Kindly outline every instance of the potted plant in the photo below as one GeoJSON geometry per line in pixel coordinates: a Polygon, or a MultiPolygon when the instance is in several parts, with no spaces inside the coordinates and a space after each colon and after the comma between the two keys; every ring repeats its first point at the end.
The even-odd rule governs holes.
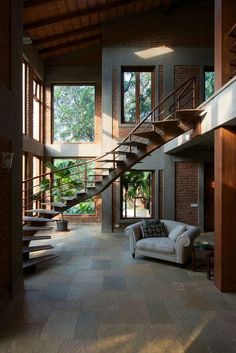
{"type": "MultiPolygon", "coordinates": [[[[58,161],[56,165],[49,162],[46,163],[46,166],[53,172],[53,176],[52,180],[45,178],[40,181],[40,190],[35,199],[39,199],[42,193],[49,191],[51,192],[51,197],[53,198],[53,202],[64,203],[63,197],[67,197],[74,196],[78,190],[82,188],[83,183],[75,178],[75,169],[71,168],[69,169],[67,168],[72,167],[76,164],[72,161],[67,161],[58,161]]],[[[65,209],[61,208],[60,215],[60,219],[56,221],[57,225],[57,231],[68,231],[68,220],[64,219],[64,215],[65,209]]]]}

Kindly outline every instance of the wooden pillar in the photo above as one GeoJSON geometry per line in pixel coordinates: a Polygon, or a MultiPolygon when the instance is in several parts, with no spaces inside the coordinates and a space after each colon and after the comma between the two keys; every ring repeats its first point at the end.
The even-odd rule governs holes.
{"type": "Polygon", "coordinates": [[[236,292],[236,206],[236,128],[225,127],[227,128],[220,128],[215,131],[215,284],[218,289],[225,292],[236,292]]]}
{"type": "Polygon", "coordinates": [[[235,17],[236,9],[236,0],[215,0],[215,54],[214,52],[215,60],[215,92],[222,87],[225,83],[229,81],[231,72],[229,64],[233,54],[228,51],[232,43],[232,39],[228,37],[228,33],[232,27],[236,22],[236,15],[235,17]]]}

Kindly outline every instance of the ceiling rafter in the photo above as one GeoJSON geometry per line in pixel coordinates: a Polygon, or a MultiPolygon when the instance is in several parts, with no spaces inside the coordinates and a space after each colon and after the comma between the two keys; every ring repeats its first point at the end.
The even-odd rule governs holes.
{"type": "Polygon", "coordinates": [[[77,40],[72,41],[54,46],[49,46],[51,47],[41,49],[39,50],[39,54],[42,55],[59,50],[60,50],[74,46],[81,45],[79,44],[84,44],[95,41],[99,40],[103,37],[102,36],[101,34],[96,34],[98,35],[95,35],[84,38],[77,40]]]}
{"type": "Polygon", "coordinates": [[[55,0],[24,0],[23,3],[23,8],[26,9],[31,8],[37,6],[39,6],[51,3],[55,3],[55,0]]]}
{"type": "Polygon", "coordinates": [[[77,29],[50,36],[43,38],[35,40],[33,40],[33,44],[37,46],[40,45],[53,41],[60,39],[65,39],[75,35],[79,35],[84,34],[91,31],[97,30],[101,30],[101,24],[95,24],[97,25],[92,25],[77,29]]]}
{"type": "Polygon", "coordinates": [[[119,0],[117,1],[113,1],[113,2],[101,5],[91,8],[89,8],[71,13],[65,14],[67,15],[55,16],[55,17],[42,20],[34,22],[27,24],[24,25],[24,30],[27,31],[39,28],[57,23],[81,17],[98,13],[104,11],[108,10],[125,5],[129,4],[130,3],[140,1],[138,0],[119,0]]]}

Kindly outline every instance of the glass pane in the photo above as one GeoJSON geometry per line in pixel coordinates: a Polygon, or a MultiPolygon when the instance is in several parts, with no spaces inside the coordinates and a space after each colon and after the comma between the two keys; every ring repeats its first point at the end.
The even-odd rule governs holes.
{"type": "Polygon", "coordinates": [[[140,120],[144,119],[151,111],[152,107],[151,94],[152,94],[151,90],[152,86],[151,78],[152,78],[151,72],[140,72],[140,120]]]}
{"type": "Polygon", "coordinates": [[[40,102],[33,99],[33,138],[39,141],[40,139],[40,102]]]}
{"type": "Polygon", "coordinates": [[[24,135],[25,133],[25,97],[26,91],[25,93],[26,87],[25,77],[26,73],[25,70],[26,66],[24,62],[22,65],[22,131],[24,135]]]}
{"type": "Polygon", "coordinates": [[[209,71],[208,73],[206,70],[205,75],[205,99],[208,99],[214,92],[215,73],[216,72],[209,71]]]}
{"type": "Polygon", "coordinates": [[[152,204],[151,206],[152,201],[151,197],[152,193],[152,172],[148,171],[133,171],[124,173],[121,180],[122,190],[122,218],[150,218],[151,216],[152,204]]]}
{"type": "Polygon", "coordinates": [[[95,104],[95,87],[86,85],[84,86],[79,85],[75,86],[70,85],[68,86],[61,85],[59,86],[54,86],[54,141],[73,142],[94,142],[94,126],[95,104]]]}
{"type": "Polygon", "coordinates": [[[135,122],[136,120],[136,90],[135,85],[136,87],[136,81],[135,72],[125,72],[123,73],[124,85],[124,121],[127,122],[135,122]]]}

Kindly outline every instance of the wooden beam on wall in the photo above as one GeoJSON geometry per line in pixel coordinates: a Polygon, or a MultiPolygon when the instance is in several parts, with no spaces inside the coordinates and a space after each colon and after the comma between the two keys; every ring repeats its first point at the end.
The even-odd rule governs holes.
{"type": "Polygon", "coordinates": [[[236,244],[235,216],[236,212],[236,133],[236,129],[232,127],[217,128],[215,132],[215,214],[215,224],[214,228],[215,234],[215,283],[217,288],[224,292],[236,292],[236,274],[235,270],[236,266],[236,258],[235,254],[236,244]]]}
{"type": "Polygon", "coordinates": [[[94,41],[100,40],[102,37],[101,33],[97,35],[95,35],[83,38],[78,40],[70,41],[66,43],[60,44],[55,46],[51,46],[47,48],[42,48],[44,49],[39,50],[39,54],[41,54],[41,55],[60,50],[74,46],[75,46],[88,43],[94,41]]]}
{"type": "Polygon", "coordinates": [[[85,34],[85,33],[96,30],[101,30],[101,24],[97,24],[95,25],[87,26],[85,27],[70,31],[63,33],[58,34],[50,36],[36,40],[33,41],[33,44],[37,46],[38,45],[44,44],[46,43],[60,39],[66,39],[72,36],[77,35],[85,34]]]}
{"type": "Polygon", "coordinates": [[[91,8],[89,8],[71,13],[69,13],[65,15],[57,16],[50,18],[27,24],[24,25],[24,30],[26,31],[35,29],[50,25],[61,22],[70,20],[81,17],[90,15],[95,14],[122,6],[130,3],[140,1],[138,0],[118,0],[120,1],[116,1],[91,8]]]}
{"type": "Polygon", "coordinates": [[[51,3],[55,3],[55,0],[24,0],[23,3],[23,8],[26,9],[34,7],[43,5],[51,3]]]}

